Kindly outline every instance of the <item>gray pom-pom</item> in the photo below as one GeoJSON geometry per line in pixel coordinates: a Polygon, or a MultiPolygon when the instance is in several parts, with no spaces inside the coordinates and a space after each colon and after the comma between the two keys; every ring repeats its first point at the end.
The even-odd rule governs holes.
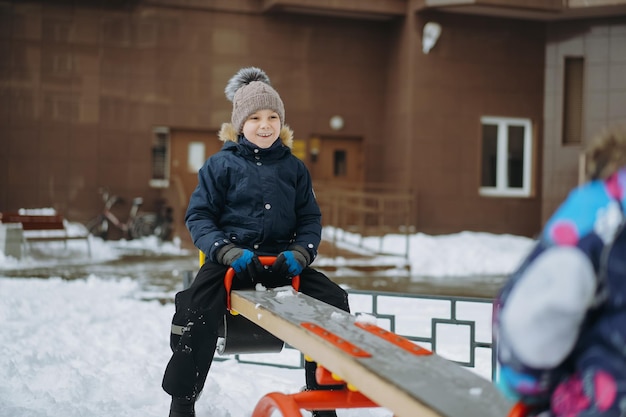
{"type": "Polygon", "coordinates": [[[264,71],[256,67],[247,67],[239,70],[228,82],[225,89],[225,94],[228,100],[233,101],[236,91],[242,87],[254,81],[259,81],[271,85],[269,78],[264,71]]]}

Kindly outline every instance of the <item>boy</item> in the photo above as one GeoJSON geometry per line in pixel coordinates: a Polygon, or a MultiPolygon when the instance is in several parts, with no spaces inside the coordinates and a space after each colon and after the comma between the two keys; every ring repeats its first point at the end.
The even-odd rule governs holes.
{"type": "MultiPolygon", "coordinates": [[[[219,136],[224,143],[221,151],[210,157],[199,171],[197,187],[191,196],[185,220],[195,245],[206,255],[207,262],[202,266],[191,286],[176,295],[170,342],[173,353],[164,375],[163,388],[172,398],[170,417],[195,417],[194,404],[203,388],[216,349],[218,324],[226,311],[226,295],[223,283],[224,275],[229,266],[236,270],[232,288],[253,288],[258,281],[268,287],[289,285],[291,278],[300,274],[300,292],[349,312],[347,293],[321,273],[308,266],[316,257],[321,237],[321,213],[313,192],[310,174],[304,164],[290,153],[294,133],[285,125],[285,111],[280,95],[271,87],[268,76],[258,67],[242,68],[228,83],[225,90],[227,98],[233,102],[231,122],[222,124],[219,136]],[[268,273],[261,265],[257,256],[277,256],[268,273]]],[[[315,379],[315,363],[307,362],[305,368],[306,389],[318,389],[315,379]]],[[[336,417],[335,411],[313,411],[313,417],[336,417]]]]}
{"type": "Polygon", "coordinates": [[[626,128],[615,127],[604,132],[587,149],[587,173],[589,181],[574,190],[547,223],[536,247],[498,295],[495,308],[494,335],[498,341],[498,360],[501,366],[498,385],[507,396],[520,401],[542,416],[593,417],[623,416],[626,412],[626,214],[626,128]]]}

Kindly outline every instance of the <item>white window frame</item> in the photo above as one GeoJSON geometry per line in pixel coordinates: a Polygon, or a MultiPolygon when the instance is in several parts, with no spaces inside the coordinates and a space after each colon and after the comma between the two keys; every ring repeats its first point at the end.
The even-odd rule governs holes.
{"type": "MultiPolygon", "coordinates": [[[[498,129],[497,148],[496,177],[496,187],[479,187],[479,194],[483,196],[498,197],[530,197],[532,194],[531,182],[532,184],[532,157],[533,153],[532,128],[532,123],[530,119],[487,116],[481,117],[481,132],[483,125],[487,124],[492,125],[497,125],[498,129]],[[520,126],[524,127],[523,173],[522,184],[522,188],[512,188],[508,186],[508,168],[507,164],[508,154],[508,139],[507,128],[510,126],[520,126]]],[[[481,147],[482,145],[482,134],[481,136],[481,147]]]]}

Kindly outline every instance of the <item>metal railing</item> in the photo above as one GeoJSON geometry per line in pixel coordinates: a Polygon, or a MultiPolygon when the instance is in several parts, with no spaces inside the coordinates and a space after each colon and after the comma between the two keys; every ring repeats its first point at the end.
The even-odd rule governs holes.
{"type": "MultiPolygon", "coordinates": [[[[378,325],[418,344],[462,366],[467,367],[488,378],[495,379],[496,373],[496,349],[493,343],[491,333],[492,311],[492,300],[483,298],[418,295],[356,290],[348,290],[352,314],[366,314],[375,317],[378,325]],[[459,338],[465,338],[463,343],[459,343],[459,338]]],[[[215,360],[225,360],[234,358],[241,363],[276,366],[283,368],[296,369],[305,367],[303,354],[287,344],[280,354],[246,354],[221,357],[216,355],[215,360]]]]}
{"type": "MultiPolygon", "coordinates": [[[[322,213],[323,225],[330,226],[366,237],[377,236],[381,237],[390,233],[407,235],[406,256],[408,256],[408,240],[409,234],[415,231],[414,225],[416,216],[415,210],[416,206],[414,194],[409,190],[398,189],[384,184],[369,183],[349,186],[343,186],[323,184],[315,184],[316,197],[322,213]]],[[[336,234],[333,238],[333,244],[341,239],[341,235],[336,234]]]]}

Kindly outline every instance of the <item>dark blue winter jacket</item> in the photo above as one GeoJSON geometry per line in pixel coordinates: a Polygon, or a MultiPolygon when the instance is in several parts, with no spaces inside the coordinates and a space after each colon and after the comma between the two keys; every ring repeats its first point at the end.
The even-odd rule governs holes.
{"type": "Polygon", "coordinates": [[[208,261],[215,262],[218,249],[229,243],[252,250],[258,255],[275,255],[295,244],[307,249],[312,261],[316,256],[321,237],[321,213],[314,194],[310,174],[303,162],[290,152],[294,133],[284,125],[279,138],[270,148],[262,149],[238,135],[233,126],[225,122],[219,134],[220,139],[225,142],[221,150],[207,159],[198,174],[198,184],[191,196],[185,219],[186,224],[196,247],[206,254],[208,261]]]}

